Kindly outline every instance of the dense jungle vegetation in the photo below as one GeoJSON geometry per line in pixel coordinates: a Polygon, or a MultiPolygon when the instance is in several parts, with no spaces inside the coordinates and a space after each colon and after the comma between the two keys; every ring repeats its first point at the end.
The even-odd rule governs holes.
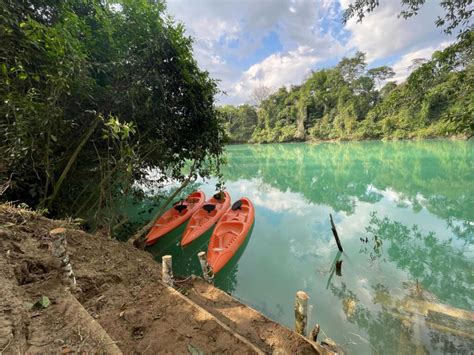
{"type": "Polygon", "coordinates": [[[27,203],[31,207],[46,210],[53,216],[75,215],[91,217],[103,225],[112,226],[120,222],[114,211],[117,205],[132,189],[134,183],[145,178],[149,168],[157,168],[161,173],[154,182],[159,185],[169,178],[185,182],[198,174],[202,176],[215,175],[220,164],[224,133],[214,106],[214,96],[218,90],[215,81],[199,68],[192,54],[192,40],[184,34],[184,27],[168,18],[163,1],[131,0],[110,1],[92,0],[57,1],[53,0],[5,0],[0,7],[0,182],[2,199],[27,203]]]}
{"type": "Polygon", "coordinates": [[[257,105],[225,106],[219,108],[232,142],[283,142],[299,140],[323,140],[398,139],[452,136],[472,137],[474,130],[474,93],[473,89],[474,77],[473,50],[474,31],[464,32],[457,42],[444,50],[435,52],[429,60],[417,60],[414,64],[414,69],[405,81],[398,85],[390,80],[394,75],[393,70],[387,66],[368,69],[364,53],[358,52],[352,57],[343,59],[335,67],[312,72],[302,84],[288,89],[284,87],[278,89],[257,105]]]}

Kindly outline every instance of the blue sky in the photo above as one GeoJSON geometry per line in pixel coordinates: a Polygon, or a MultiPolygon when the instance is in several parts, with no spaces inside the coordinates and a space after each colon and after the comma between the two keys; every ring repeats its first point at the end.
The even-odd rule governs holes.
{"type": "Polygon", "coordinates": [[[316,1],[278,0],[168,0],[168,11],[176,20],[184,23],[187,33],[194,38],[194,53],[200,66],[211,73],[212,77],[220,80],[219,87],[225,94],[219,94],[218,104],[242,104],[250,101],[249,96],[258,86],[278,87],[301,83],[311,70],[335,65],[342,57],[349,56],[359,50],[366,53],[369,66],[391,65],[397,74],[394,80],[403,81],[407,75],[413,59],[430,57],[433,51],[446,47],[455,37],[446,35],[434,25],[435,18],[442,13],[438,0],[428,0],[418,15],[407,20],[396,17],[401,10],[400,0],[382,0],[380,6],[360,23],[352,20],[344,25],[341,21],[342,12],[352,0],[320,0],[316,1]]]}

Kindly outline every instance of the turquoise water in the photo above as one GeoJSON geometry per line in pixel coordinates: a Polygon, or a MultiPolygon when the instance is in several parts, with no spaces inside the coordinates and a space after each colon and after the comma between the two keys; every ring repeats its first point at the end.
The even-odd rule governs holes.
{"type": "MultiPolygon", "coordinates": [[[[226,188],[234,201],[244,195],[252,200],[256,209],[256,220],[249,239],[233,262],[216,277],[216,285],[278,322],[293,329],[295,293],[301,289],[309,294],[311,307],[308,329],[318,323],[321,327],[320,340],[327,334],[351,354],[381,353],[469,353],[474,347],[472,313],[457,310],[473,311],[474,302],[473,291],[474,277],[474,142],[434,140],[402,142],[365,142],[310,144],[240,145],[227,147],[228,163],[224,170],[226,188]],[[338,251],[330,227],[329,214],[333,215],[344,250],[341,255],[338,251]],[[341,277],[335,271],[335,262],[342,259],[341,277]],[[439,304],[450,305],[448,310],[439,308],[439,304]]],[[[177,246],[182,228],[151,249],[158,259],[164,254],[173,254],[174,272],[181,275],[200,274],[197,252],[205,249],[210,232],[184,251],[177,246]]],[[[215,180],[196,184],[209,196],[214,192],[215,180]]]]}

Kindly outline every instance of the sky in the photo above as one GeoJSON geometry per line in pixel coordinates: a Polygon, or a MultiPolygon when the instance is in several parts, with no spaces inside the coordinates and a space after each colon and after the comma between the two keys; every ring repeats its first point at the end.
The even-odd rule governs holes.
{"type": "Polygon", "coordinates": [[[433,23],[442,12],[438,0],[428,0],[418,15],[406,20],[397,16],[402,9],[399,0],[382,0],[380,6],[360,23],[353,19],[346,24],[341,21],[343,11],[352,0],[239,0],[167,0],[168,13],[177,21],[184,23],[187,34],[194,38],[194,54],[201,68],[208,71],[213,79],[218,79],[221,92],[217,98],[217,105],[230,104],[238,105],[251,102],[250,95],[255,88],[265,86],[275,89],[280,87],[301,84],[311,71],[336,65],[342,57],[352,55],[359,50],[366,53],[369,68],[384,65],[390,65],[396,73],[394,80],[401,83],[409,73],[413,59],[430,57],[435,50],[443,49],[455,40],[455,36],[448,36],[433,23]]]}

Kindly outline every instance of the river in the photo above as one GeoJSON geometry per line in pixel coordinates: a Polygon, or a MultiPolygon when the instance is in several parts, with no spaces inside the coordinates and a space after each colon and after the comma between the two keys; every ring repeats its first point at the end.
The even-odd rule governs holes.
{"type": "MultiPolygon", "coordinates": [[[[472,313],[474,302],[474,245],[474,141],[431,140],[430,141],[366,142],[307,144],[236,145],[227,147],[228,164],[224,169],[226,188],[233,200],[245,196],[251,199],[256,209],[255,223],[249,239],[233,262],[216,277],[216,285],[278,322],[292,328],[294,320],[294,295],[299,290],[306,291],[310,298],[309,329],[317,323],[321,326],[320,340],[327,335],[353,354],[384,353],[413,353],[420,351],[435,353],[468,353],[474,346],[472,313]],[[345,253],[339,254],[331,230],[329,214],[332,214],[345,253]],[[334,267],[337,260],[342,260],[340,276],[334,267]]],[[[182,228],[151,250],[158,259],[164,254],[174,254],[174,274],[200,273],[195,253],[206,248],[207,235],[187,249],[181,250],[177,245],[182,228]]],[[[214,192],[215,180],[195,185],[209,196],[214,192]]]]}

